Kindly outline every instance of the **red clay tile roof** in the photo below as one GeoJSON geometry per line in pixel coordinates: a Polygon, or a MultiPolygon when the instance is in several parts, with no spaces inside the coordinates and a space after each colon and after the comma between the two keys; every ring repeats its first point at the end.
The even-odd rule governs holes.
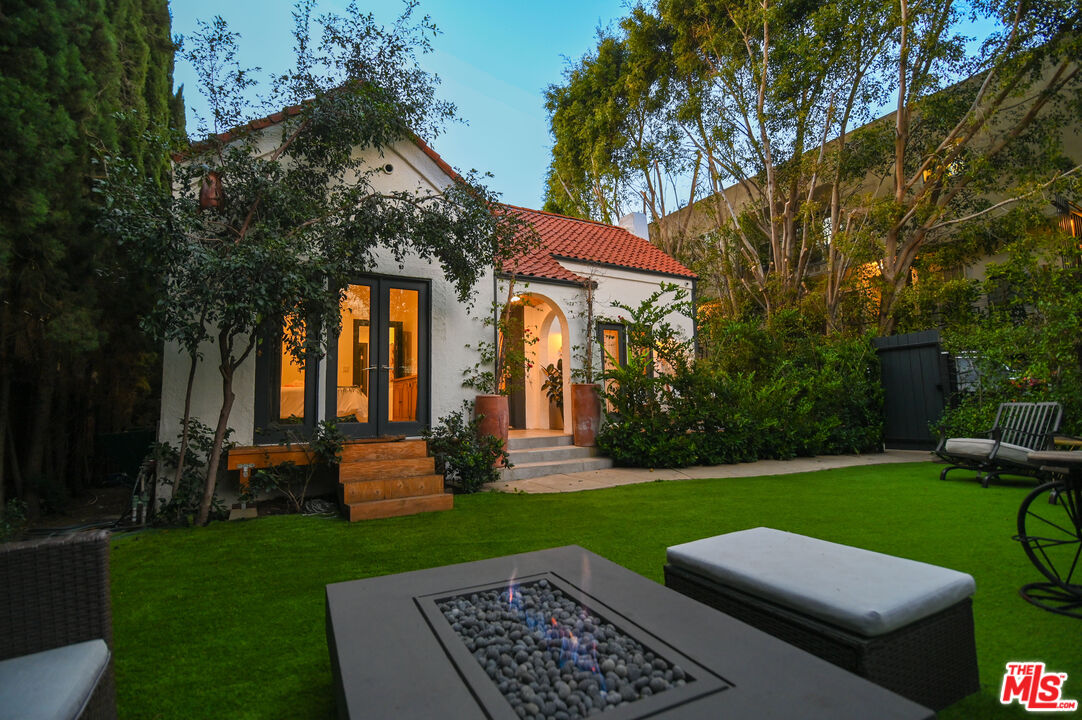
{"type": "Polygon", "coordinates": [[[540,238],[540,245],[532,251],[518,257],[505,266],[504,271],[516,275],[583,283],[587,279],[564,268],[557,260],[562,259],[600,264],[694,279],[696,275],[674,259],[644,239],[637,236],[622,227],[509,205],[502,206],[531,224],[540,238]]]}

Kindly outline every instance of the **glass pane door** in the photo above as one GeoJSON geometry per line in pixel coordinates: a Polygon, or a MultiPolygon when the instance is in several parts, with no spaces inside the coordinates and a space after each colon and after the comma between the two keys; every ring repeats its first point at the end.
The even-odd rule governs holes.
{"type": "Polygon", "coordinates": [[[371,332],[373,286],[369,284],[352,284],[347,287],[341,307],[341,327],[338,335],[334,369],[331,374],[336,381],[328,384],[328,405],[331,410],[328,414],[340,424],[347,423],[369,424],[372,418],[371,405],[372,388],[377,369],[373,356],[371,332]]]}
{"type": "Polygon", "coordinates": [[[417,434],[427,419],[427,336],[428,330],[427,283],[389,278],[371,278],[348,286],[341,310],[341,329],[332,356],[334,360],[333,385],[329,376],[327,384],[327,416],[336,418],[342,431],[352,436],[375,436],[417,434]]]}
{"type": "Polygon", "coordinates": [[[387,338],[387,350],[390,396],[387,418],[389,422],[415,422],[417,418],[418,380],[418,333],[420,325],[419,302],[419,291],[392,287],[389,291],[389,322],[387,338]]]}

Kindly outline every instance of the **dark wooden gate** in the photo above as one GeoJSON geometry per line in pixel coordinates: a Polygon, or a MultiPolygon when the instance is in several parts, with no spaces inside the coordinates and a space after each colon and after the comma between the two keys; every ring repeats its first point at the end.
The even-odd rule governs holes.
{"type": "Polygon", "coordinates": [[[934,449],[938,439],[932,434],[929,425],[939,419],[948,401],[950,389],[948,355],[941,350],[939,333],[937,329],[873,339],[873,345],[880,360],[882,383],[885,392],[884,403],[885,421],[884,436],[885,446],[890,449],[934,449]]]}

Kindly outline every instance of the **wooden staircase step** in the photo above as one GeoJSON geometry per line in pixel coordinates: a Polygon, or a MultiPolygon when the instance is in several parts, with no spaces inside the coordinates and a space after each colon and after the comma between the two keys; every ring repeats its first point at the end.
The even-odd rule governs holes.
{"type": "Polygon", "coordinates": [[[428,457],[408,458],[341,463],[339,467],[339,479],[343,484],[357,481],[430,475],[435,472],[435,459],[428,457]]]}
{"type": "Polygon", "coordinates": [[[348,443],[342,447],[341,459],[343,464],[348,463],[409,458],[423,458],[427,456],[427,449],[425,440],[411,440],[407,441],[364,443],[348,443]]]}
{"type": "Polygon", "coordinates": [[[348,482],[341,485],[342,502],[347,505],[356,503],[426,495],[443,492],[443,477],[437,474],[399,478],[391,478],[348,482]]]}
{"type": "Polygon", "coordinates": [[[397,498],[349,504],[346,507],[346,514],[349,521],[354,522],[361,520],[393,517],[426,512],[449,510],[453,508],[453,495],[446,493],[438,493],[416,497],[397,498]]]}

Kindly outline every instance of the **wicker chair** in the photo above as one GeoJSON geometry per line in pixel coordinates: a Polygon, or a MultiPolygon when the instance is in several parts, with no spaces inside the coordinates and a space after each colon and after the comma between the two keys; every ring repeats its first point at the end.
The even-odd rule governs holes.
{"type": "MultiPolygon", "coordinates": [[[[27,542],[0,544],[0,661],[100,638],[113,650],[109,580],[109,552],[108,533],[100,531],[27,542]]],[[[116,695],[112,659],[80,717],[116,719],[116,695]]]]}

